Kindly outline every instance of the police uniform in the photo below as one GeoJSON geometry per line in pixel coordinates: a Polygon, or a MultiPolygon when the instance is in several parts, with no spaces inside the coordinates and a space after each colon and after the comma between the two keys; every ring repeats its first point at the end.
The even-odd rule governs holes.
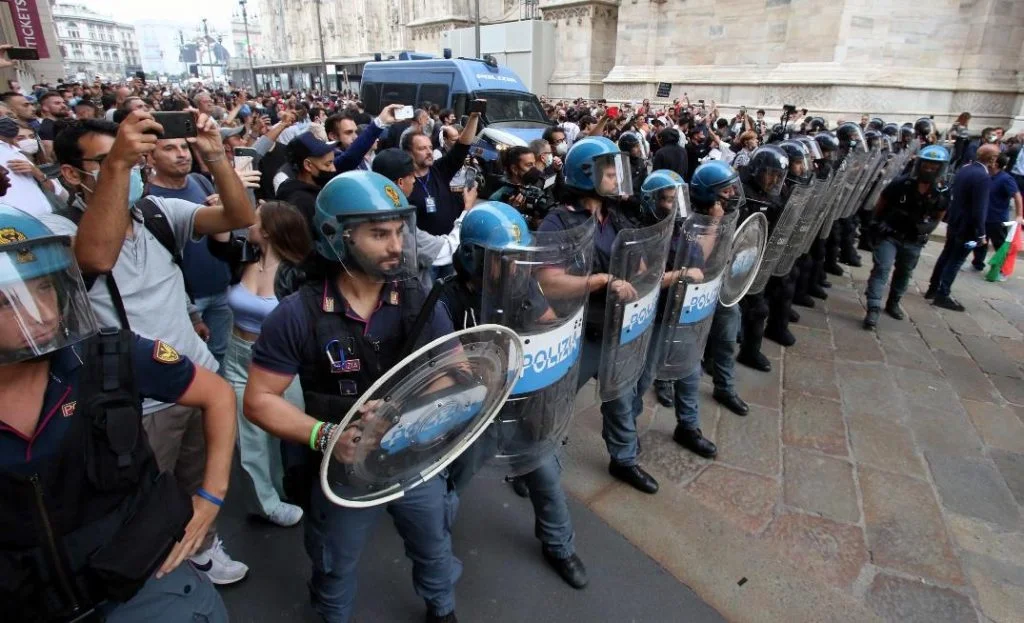
{"type": "Polygon", "coordinates": [[[867,283],[866,297],[868,309],[881,309],[882,296],[890,271],[894,270],[886,307],[896,305],[905,292],[921,252],[930,234],[938,225],[949,204],[948,193],[937,191],[933,185],[925,196],[918,191],[918,180],[908,176],[901,176],[889,184],[882,192],[884,207],[876,217],[873,226],[875,237],[875,248],[873,252],[873,267],[867,283]]]}
{"type": "MultiPolygon", "coordinates": [[[[95,436],[97,415],[88,411],[98,391],[90,391],[89,366],[98,365],[87,354],[87,342],[51,353],[48,380],[35,431],[28,437],[0,422],[0,496],[4,501],[0,516],[0,590],[7,620],[28,621],[63,620],[86,614],[91,603],[107,598],[95,608],[109,622],[208,620],[227,621],[225,606],[208,579],[185,562],[160,580],[153,577],[151,568],[133,593],[129,582],[114,579],[130,569],[119,569],[121,561],[132,568],[132,558],[146,555],[139,544],[159,539],[161,531],[149,532],[169,511],[172,499],[184,498],[188,518],[192,509],[186,494],[175,486],[172,477],[159,476],[149,446],[131,452],[135,483],[125,475],[109,481],[110,468],[89,460],[92,443],[107,444],[106,435],[95,436]],[[40,542],[40,522],[47,522],[56,537],[51,547],[40,542]],[[52,560],[54,551],[65,561],[57,571],[52,560]],[[124,602],[109,597],[127,591],[124,602]],[[43,604],[59,608],[62,614],[46,609],[43,604]]],[[[138,396],[173,404],[189,388],[195,374],[195,365],[165,343],[129,335],[130,366],[138,396]]],[[[131,419],[117,420],[119,430],[130,430],[131,419]]],[[[114,421],[115,414],[105,411],[106,421],[114,421]]],[[[138,421],[139,440],[146,439],[138,421]]],[[[141,417],[141,405],[136,413],[122,415],[141,417]]],[[[176,527],[166,529],[164,539],[176,527]]]]}
{"type": "MultiPolygon", "coordinates": [[[[298,374],[303,388],[307,413],[320,420],[337,423],[371,384],[399,361],[412,321],[426,297],[410,282],[384,284],[376,308],[367,319],[354,312],[331,280],[310,282],[284,300],[267,318],[253,350],[252,364],[276,374],[287,376],[298,374]],[[343,350],[345,363],[339,366],[339,349],[343,350]]],[[[310,586],[314,608],[328,621],[347,621],[351,617],[356,589],[356,568],[361,552],[385,506],[358,509],[338,506],[326,499],[318,480],[316,469],[306,482],[309,503],[305,524],[305,548],[314,568],[310,586]]],[[[451,526],[457,503],[455,491],[449,491],[444,476],[438,476],[406,492],[404,496],[386,506],[413,562],[413,586],[434,614],[443,615],[454,611],[454,585],[461,573],[462,564],[452,553],[451,526]]],[[[452,324],[442,304],[438,303],[418,342],[423,343],[452,332],[452,324]]]]}
{"type": "MultiPolygon", "coordinates": [[[[745,295],[740,301],[742,334],[740,351],[737,360],[741,363],[760,369],[765,369],[767,360],[761,353],[761,346],[766,330],[766,322],[769,316],[769,300],[778,288],[780,279],[772,276],[763,292],[745,295]]],[[[745,196],[747,200],[742,209],[741,222],[757,212],[764,213],[771,228],[781,214],[783,206],[779,200],[766,194],[744,168],[741,178],[743,182],[745,196]]]]}

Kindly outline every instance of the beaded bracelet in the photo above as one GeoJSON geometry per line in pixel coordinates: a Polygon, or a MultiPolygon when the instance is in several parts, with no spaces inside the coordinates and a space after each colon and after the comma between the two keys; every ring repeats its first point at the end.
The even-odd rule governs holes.
{"type": "Polygon", "coordinates": [[[313,427],[310,435],[309,442],[309,446],[311,450],[317,451],[318,449],[317,445],[319,433],[321,429],[325,423],[319,420],[313,427]]]}
{"type": "Polygon", "coordinates": [[[320,431],[316,444],[316,450],[323,453],[327,448],[331,435],[337,426],[336,424],[324,423],[324,424],[320,431]]]}

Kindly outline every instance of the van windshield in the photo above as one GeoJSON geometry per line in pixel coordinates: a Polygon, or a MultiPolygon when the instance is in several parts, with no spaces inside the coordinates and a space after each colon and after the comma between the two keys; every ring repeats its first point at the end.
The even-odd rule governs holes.
{"type": "Polygon", "coordinates": [[[473,94],[477,99],[487,99],[487,107],[486,118],[489,123],[516,122],[524,122],[548,124],[548,120],[545,116],[538,100],[534,94],[514,91],[494,91],[478,91],[473,94]]]}

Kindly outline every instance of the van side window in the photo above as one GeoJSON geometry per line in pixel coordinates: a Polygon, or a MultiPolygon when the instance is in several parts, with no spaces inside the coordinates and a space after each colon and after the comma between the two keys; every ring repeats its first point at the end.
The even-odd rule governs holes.
{"type": "Polygon", "coordinates": [[[452,108],[457,120],[461,120],[462,116],[467,114],[468,104],[468,95],[464,93],[457,93],[453,95],[451,107],[452,108]]]}
{"type": "Polygon", "coordinates": [[[405,105],[412,105],[416,102],[417,84],[384,83],[382,86],[381,97],[381,104],[384,106],[397,103],[405,105]]]}
{"type": "Polygon", "coordinates": [[[420,84],[419,95],[415,105],[421,108],[424,102],[429,102],[437,105],[441,108],[446,108],[448,104],[448,97],[449,89],[448,85],[440,84],[420,84]]]}
{"type": "Polygon", "coordinates": [[[361,88],[361,92],[360,97],[368,114],[375,115],[379,114],[382,107],[380,103],[380,83],[364,83],[361,88]]]}

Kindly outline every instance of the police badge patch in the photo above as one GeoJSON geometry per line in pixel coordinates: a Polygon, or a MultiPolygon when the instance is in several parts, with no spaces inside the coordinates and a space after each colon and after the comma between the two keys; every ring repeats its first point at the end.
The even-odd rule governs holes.
{"type": "Polygon", "coordinates": [[[181,355],[171,346],[163,341],[157,340],[154,345],[153,358],[155,361],[166,364],[176,363],[181,360],[181,355]]]}
{"type": "Polygon", "coordinates": [[[385,193],[393,202],[395,207],[400,207],[401,203],[398,193],[392,185],[386,185],[384,188],[385,193]]]}

